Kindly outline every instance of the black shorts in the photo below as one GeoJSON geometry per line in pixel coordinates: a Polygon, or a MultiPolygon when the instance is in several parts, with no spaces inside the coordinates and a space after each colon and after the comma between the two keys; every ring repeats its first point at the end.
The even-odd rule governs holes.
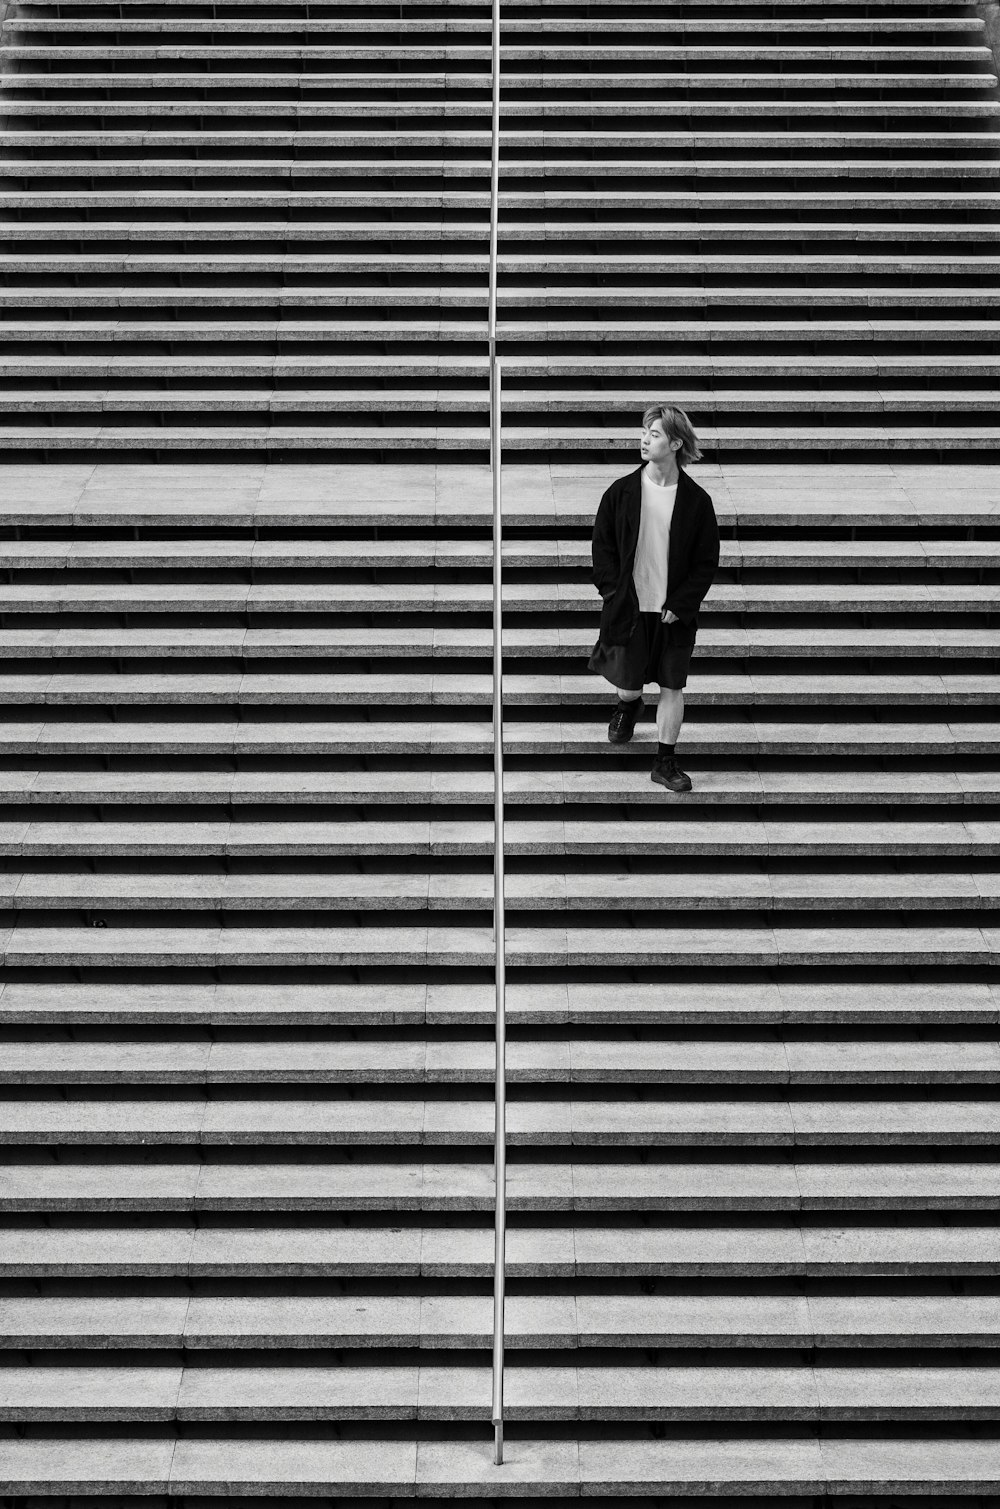
{"type": "Polygon", "coordinates": [[[640,691],[646,683],[656,683],[662,688],[680,690],[686,684],[695,637],[693,632],[679,624],[665,625],[658,612],[643,612],[627,645],[609,646],[599,640],[588,661],[588,668],[602,676],[621,690],[640,691]]]}

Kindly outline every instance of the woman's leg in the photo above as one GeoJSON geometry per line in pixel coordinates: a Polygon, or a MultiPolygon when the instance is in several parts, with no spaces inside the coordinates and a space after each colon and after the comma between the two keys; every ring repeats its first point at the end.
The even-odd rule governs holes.
{"type": "MultiPolygon", "coordinates": [[[[657,710],[657,736],[659,743],[672,746],[676,744],[683,723],[684,711],[684,697],[683,690],[675,690],[661,687],[657,710]]],[[[626,695],[619,692],[620,697],[626,695]]]]}
{"type": "Polygon", "coordinates": [[[624,690],[616,687],[618,699],[608,727],[608,739],[613,744],[621,744],[629,742],[633,735],[636,722],[643,709],[643,703],[641,699],[641,690],[624,690]]]}

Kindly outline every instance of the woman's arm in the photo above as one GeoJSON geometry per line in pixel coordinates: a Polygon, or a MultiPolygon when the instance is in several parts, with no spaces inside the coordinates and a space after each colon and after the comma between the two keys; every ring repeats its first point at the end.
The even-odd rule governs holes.
{"type": "Polygon", "coordinates": [[[689,572],[668,597],[665,607],[686,625],[692,622],[713,580],[718,567],[720,554],[720,538],[715,512],[709,499],[702,508],[692,546],[689,572]]]}
{"type": "Polygon", "coordinates": [[[620,561],[614,524],[614,506],[610,488],[602,497],[596,516],[592,539],[593,581],[603,598],[613,593],[617,587],[620,574],[620,561]]]}

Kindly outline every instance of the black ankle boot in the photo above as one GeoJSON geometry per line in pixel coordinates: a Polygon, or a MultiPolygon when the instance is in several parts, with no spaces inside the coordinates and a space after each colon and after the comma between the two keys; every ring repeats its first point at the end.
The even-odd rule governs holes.
{"type": "Polygon", "coordinates": [[[641,695],[629,703],[619,700],[608,727],[608,740],[614,744],[624,744],[632,739],[636,723],[644,705],[641,695]]]}

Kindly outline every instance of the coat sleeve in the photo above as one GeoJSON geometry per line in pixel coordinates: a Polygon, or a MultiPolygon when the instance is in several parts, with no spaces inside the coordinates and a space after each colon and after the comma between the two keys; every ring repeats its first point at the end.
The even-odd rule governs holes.
{"type": "Polygon", "coordinates": [[[602,497],[595,521],[592,539],[593,582],[604,597],[617,589],[620,573],[620,562],[615,526],[613,491],[609,489],[602,497]]]}
{"type": "Polygon", "coordinates": [[[689,572],[666,599],[665,608],[673,612],[684,625],[691,624],[717,572],[720,556],[720,538],[716,516],[710,499],[706,495],[692,543],[689,572]]]}

